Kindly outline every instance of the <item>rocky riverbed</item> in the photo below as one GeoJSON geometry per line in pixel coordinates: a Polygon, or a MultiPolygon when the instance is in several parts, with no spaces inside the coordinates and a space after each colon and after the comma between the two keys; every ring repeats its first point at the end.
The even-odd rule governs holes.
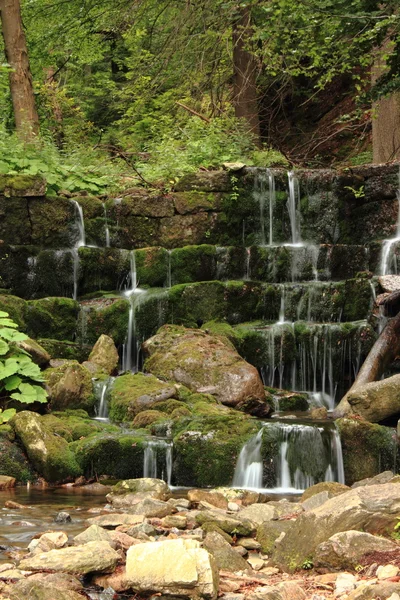
{"type": "Polygon", "coordinates": [[[295,501],[274,499],[255,491],[220,488],[213,490],[191,489],[182,497],[174,496],[165,482],[155,479],[124,480],[112,487],[106,497],[107,505],[97,496],[90,509],[82,496],[81,507],[72,502],[70,511],[48,512],[45,530],[33,527],[39,506],[4,498],[0,518],[4,527],[7,513],[21,516],[14,526],[23,532],[25,523],[25,543],[6,544],[3,527],[1,539],[0,600],[78,600],[84,598],[104,600],[150,597],[240,600],[318,600],[331,597],[353,600],[380,598],[396,600],[400,597],[400,547],[397,540],[400,515],[400,478],[386,471],[372,479],[357,482],[352,488],[336,483],[321,483],[309,488],[295,501]]]}

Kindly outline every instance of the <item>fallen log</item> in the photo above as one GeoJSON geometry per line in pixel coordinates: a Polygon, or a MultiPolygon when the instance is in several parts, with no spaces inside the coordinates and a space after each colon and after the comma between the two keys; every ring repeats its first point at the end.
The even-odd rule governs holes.
{"type": "Polygon", "coordinates": [[[362,366],[353,384],[344,397],[340,401],[333,414],[334,418],[338,418],[346,415],[352,412],[351,406],[347,400],[348,394],[355,391],[366,384],[376,381],[382,376],[385,370],[393,361],[400,352],[400,311],[396,316],[389,320],[379,337],[371,349],[362,366]]]}

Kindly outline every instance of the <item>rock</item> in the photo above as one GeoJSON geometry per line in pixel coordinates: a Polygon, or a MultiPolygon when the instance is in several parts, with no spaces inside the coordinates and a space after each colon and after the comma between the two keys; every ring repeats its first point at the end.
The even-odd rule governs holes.
{"type": "Polygon", "coordinates": [[[81,470],[76,460],[75,456],[69,447],[68,442],[63,438],[50,433],[45,424],[45,420],[35,413],[28,411],[20,411],[9,421],[21,442],[26,452],[35,469],[49,482],[56,482],[64,480],[68,478],[75,478],[81,474],[81,470]]]}
{"type": "Polygon", "coordinates": [[[144,515],[126,514],[113,514],[102,515],[94,517],[87,519],[87,523],[92,524],[98,525],[100,527],[109,528],[113,529],[120,525],[126,525],[131,526],[139,524],[144,521],[144,515]]]}
{"type": "Polygon", "coordinates": [[[305,600],[306,596],[305,592],[302,589],[297,583],[288,581],[272,586],[266,586],[255,588],[246,596],[246,600],[305,600]]]}
{"type": "Polygon", "coordinates": [[[240,556],[245,557],[248,555],[248,551],[243,547],[239,545],[233,547],[233,550],[239,554],[240,556]]]}
{"type": "Polygon", "coordinates": [[[249,490],[230,488],[219,487],[215,490],[226,498],[228,502],[233,501],[238,503],[244,506],[248,506],[255,503],[263,503],[267,500],[266,496],[261,493],[249,490]]]}
{"type": "Polygon", "coordinates": [[[359,564],[362,564],[362,558],[367,554],[375,552],[389,552],[399,547],[394,542],[387,539],[358,531],[350,530],[335,534],[316,548],[314,558],[314,565],[317,567],[326,567],[336,569],[340,569],[353,568],[359,564]]]}
{"type": "Polygon", "coordinates": [[[196,515],[196,521],[201,525],[208,522],[214,523],[224,531],[231,534],[236,533],[243,536],[248,536],[255,532],[255,528],[252,522],[247,519],[240,518],[240,520],[227,515],[227,514],[222,511],[218,512],[217,508],[216,510],[203,511],[196,515]]]}
{"type": "Polygon", "coordinates": [[[389,417],[400,414],[400,375],[395,375],[382,380],[369,383],[361,386],[346,396],[351,408],[352,413],[361,417],[370,422],[377,423],[389,417]]]}
{"type": "Polygon", "coordinates": [[[6,600],[53,600],[57,597],[57,600],[82,600],[82,595],[75,591],[68,589],[64,581],[64,587],[54,585],[54,581],[50,586],[48,582],[37,581],[30,579],[23,579],[13,584],[5,586],[0,592],[0,598],[4,598],[6,600]]]}
{"type": "Polygon", "coordinates": [[[400,289],[400,276],[398,275],[383,275],[385,276],[380,276],[378,279],[379,283],[382,288],[384,292],[392,292],[396,291],[400,289]]]}
{"type": "Polygon", "coordinates": [[[247,561],[250,565],[252,569],[256,571],[260,571],[265,565],[264,560],[262,559],[257,555],[249,555],[247,559],[247,561]]]}
{"type": "Polygon", "coordinates": [[[4,503],[5,508],[14,509],[18,510],[21,509],[27,508],[27,506],[26,506],[10,500],[9,500],[4,503]]]}
{"type": "Polygon", "coordinates": [[[337,495],[350,490],[349,486],[336,482],[321,482],[306,489],[303,493],[300,500],[301,503],[315,495],[321,492],[325,491],[333,495],[337,495]]]}
{"type": "Polygon", "coordinates": [[[146,341],[142,346],[149,357],[145,363],[145,369],[164,380],[173,380],[183,384],[193,391],[198,391],[205,387],[212,386],[216,389],[213,393],[219,401],[232,407],[249,398],[265,401],[265,392],[257,369],[242,359],[230,343],[222,341],[220,336],[208,335],[205,331],[184,328],[180,326],[165,325],[159,329],[156,335],[146,341]]]}
{"type": "Polygon", "coordinates": [[[286,535],[274,551],[272,557],[272,562],[286,570],[291,571],[302,566],[305,560],[313,556],[317,546],[335,534],[345,531],[362,529],[368,533],[382,534],[386,531],[392,531],[395,524],[394,516],[400,509],[400,496],[398,484],[389,484],[361,487],[344,493],[329,500],[317,509],[308,511],[299,516],[290,529],[290,536],[286,535]],[[314,532],[312,537],[310,531],[314,532]]]}
{"type": "Polygon", "coordinates": [[[130,547],[135,544],[140,543],[139,540],[132,537],[121,531],[115,530],[110,531],[111,542],[111,546],[117,549],[120,548],[123,550],[127,550],[130,547]]]}
{"type": "Polygon", "coordinates": [[[96,524],[92,524],[92,525],[82,532],[74,537],[73,541],[74,545],[80,545],[85,544],[89,542],[100,541],[104,541],[108,542],[113,547],[113,539],[109,532],[105,529],[96,524]]]}
{"type": "Polygon", "coordinates": [[[159,402],[167,400],[176,396],[176,390],[175,386],[168,384],[152,375],[141,373],[127,373],[117,378],[110,392],[110,419],[116,422],[130,421],[136,416],[143,411],[147,411],[159,402]]]}
{"type": "Polygon", "coordinates": [[[147,518],[162,518],[172,514],[176,510],[167,502],[165,502],[151,498],[145,498],[145,499],[136,504],[130,506],[129,513],[133,515],[142,515],[147,518]]]}
{"type": "Polygon", "coordinates": [[[296,516],[303,512],[303,508],[301,504],[284,501],[272,501],[265,504],[253,504],[240,511],[239,516],[242,519],[247,519],[258,525],[259,525],[269,520],[275,520],[282,517],[286,517],[292,515],[296,516]]]}
{"type": "Polygon", "coordinates": [[[185,516],[175,515],[171,515],[164,517],[162,520],[162,526],[168,528],[186,529],[187,523],[187,519],[185,516]]]}
{"type": "Polygon", "coordinates": [[[335,495],[327,491],[323,491],[315,494],[306,500],[302,501],[302,504],[304,511],[311,510],[317,508],[335,495]]]}
{"type": "Polygon", "coordinates": [[[222,569],[234,572],[248,568],[246,562],[231,546],[223,537],[216,532],[208,532],[203,542],[203,547],[214,556],[218,569],[222,569]]]}
{"type": "Polygon", "coordinates": [[[49,353],[36,341],[29,338],[27,339],[16,343],[18,347],[19,347],[30,355],[34,363],[35,363],[41,367],[46,367],[49,363],[51,358],[49,353]]]}
{"type": "Polygon", "coordinates": [[[101,370],[109,375],[113,374],[118,365],[119,357],[117,349],[112,338],[104,334],[102,334],[96,342],[89,356],[88,361],[97,365],[101,370]]]}
{"type": "Polygon", "coordinates": [[[126,578],[135,592],[142,593],[152,592],[175,596],[194,597],[200,597],[212,600],[217,597],[218,585],[218,572],[213,557],[195,541],[180,539],[157,542],[151,542],[134,546],[128,549],[126,563],[126,578]]]}
{"type": "Polygon", "coordinates": [[[92,379],[92,373],[87,369],[75,361],[67,361],[60,367],[46,369],[43,374],[46,381],[52,410],[81,409],[92,412],[96,400],[93,392],[92,379]]]}
{"type": "Polygon", "coordinates": [[[152,478],[140,478],[136,479],[122,480],[113,487],[111,493],[106,496],[107,501],[113,504],[117,501],[118,496],[125,494],[133,494],[144,493],[148,494],[153,498],[164,501],[167,501],[171,496],[171,492],[167,484],[163,480],[152,478]]]}
{"type": "Polygon", "coordinates": [[[367,478],[354,483],[351,487],[354,489],[355,488],[370,485],[374,485],[378,484],[389,483],[395,476],[392,471],[385,471],[373,477],[367,478]]]}
{"type": "Polygon", "coordinates": [[[171,497],[168,501],[176,510],[180,511],[185,510],[189,510],[190,508],[190,502],[188,499],[184,498],[180,498],[176,499],[171,497]]]}
{"type": "Polygon", "coordinates": [[[361,585],[347,595],[347,600],[374,600],[378,598],[382,600],[391,598],[394,600],[395,600],[396,596],[400,594],[400,583],[383,582],[373,585],[366,583],[361,585]],[[392,598],[393,594],[395,598],[392,598]]]}
{"type": "Polygon", "coordinates": [[[16,479],[13,477],[4,475],[0,475],[0,490],[6,489],[10,488],[15,487],[16,479]]]}
{"type": "Polygon", "coordinates": [[[356,577],[349,573],[339,573],[336,579],[335,586],[335,596],[339,596],[345,593],[352,591],[356,586],[356,577]]]}
{"type": "Polygon", "coordinates": [[[72,521],[71,517],[69,513],[64,511],[61,511],[55,516],[54,521],[54,522],[62,524],[63,523],[68,523],[72,521]]]}
{"type": "Polygon", "coordinates": [[[328,410],[324,407],[316,407],[318,408],[313,408],[310,412],[310,417],[311,419],[320,420],[326,420],[328,415],[328,410]]]}
{"type": "Polygon", "coordinates": [[[76,591],[81,591],[83,586],[77,578],[72,575],[65,573],[54,573],[50,574],[46,573],[34,573],[29,576],[29,581],[34,581],[46,584],[49,588],[50,587],[57,589],[66,589],[76,591]]]}
{"type": "Polygon", "coordinates": [[[68,537],[66,533],[61,531],[55,532],[47,532],[42,535],[37,539],[33,539],[28,546],[28,549],[36,554],[39,552],[47,552],[58,548],[62,548],[66,545],[68,541],[68,537]]]}
{"type": "Polygon", "coordinates": [[[259,550],[261,549],[261,545],[256,539],[252,538],[241,538],[237,541],[238,545],[243,547],[248,550],[259,550]]]}
{"type": "Polygon", "coordinates": [[[125,591],[129,589],[130,585],[126,579],[126,572],[124,567],[117,567],[116,571],[112,574],[98,575],[94,576],[92,580],[94,584],[99,586],[105,589],[108,588],[112,588],[116,593],[120,593],[125,591]]]}
{"type": "Polygon", "coordinates": [[[225,497],[221,493],[214,491],[209,491],[202,489],[192,489],[194,490],[189,490],[187,495],[188,499],[191,503],[198,503],[201,501],[205,501],[213,505],[218,508],[226,510],[228,507],[228,502],[225,497]]]}
{"type": "Polygon", "coordinates": [[[80,546],[76,546],[53,550],[22,560],[19,565],[20,569],[35,571],[41,571],[45,570],[60,571],[71,573],[78,573],[82,575],[93,572],[109,572],[114,569],[120,557],[118,553],[105,541],[93,541],[80,546]]]}
{"type": "Polygon", "coordinates": [[[125,533],[134,538],[138,537],[138,534],[142,533],[148,536],[153,536],[155,535],[157,530],[151,525],[149,523],[143,522],[143,523],[135,525],[126,529],[125,533]]]}
{"type": "Polygon", "coordinates": [[[378,580],[383,580],[392,578],[397,576],[399,572],[399,568],[396,566],[392,564],[388,564],[383,566],[383,565],[379,566],[376,572],[376,577],[377,575],[378,580]]]}
{"type": "Polygon", "coordinates": [[[228,511],[233,512],[239,512],[240,508],[240,507],[237,503],[233,502],[229,502],[228,505],[228,511]]]}

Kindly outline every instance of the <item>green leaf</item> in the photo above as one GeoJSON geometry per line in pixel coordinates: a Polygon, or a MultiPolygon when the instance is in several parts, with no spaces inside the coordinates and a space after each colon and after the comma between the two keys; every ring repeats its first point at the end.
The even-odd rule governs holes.
{"type": "Polygon", "coordinates": [[[46,402],[47,395],[46,391],[42,388],[38,386],[27,383],[21,383],[19,387],[20,393],[18,392],[11,394],[11,398],[27,404],[33,403],[37,401],[40,402],[46,402]]]}
{"type": "Polygon", "coordinates": [[[6,312],[0,310],[0,318],[7,317],[9,317],[9,314],[6,312]]]}
{"type": "Polygon", "coordinates": [[[4,423],[10,420],[16,413],[16,409],[15,408],[11,408],[3,411],[0,410],[0,423],[4,423]]]}
{"type": "Polygon", "coordinates": [[[4,328],[0,328],[0,338],[6,339],[6,340],[15,342],[22,341],[28,339],[28,336],[21,332],[13,330],[15,329],[6,328],[2,327],[4,328]]]}
{"type": "Polygon", "coordinates": [[[10,327],[14,328],[18,328],[18,325],[11,320],[12,319],[4,318],[0,318],[0,326],[10,327]]]}
{"type": "Polygon", "coordinates": [[[37,381],[41,381],[43,380],[39,366],[32,362],[30,363],[23,363],[18,370],[18,374],[35,379],[37,381]]]}
{"type": "Polygon", "coordinates": [[[8,344],[4,341],[0,339],[0,354],[1,356],[6,355],[10,348],[8,344]]]}
{"type": "Polygon", "coordinates": [[[22,380],[19,376],[15,375],[11,375],[10,377],[6,378],[4,384],[4,388],[8,391],[10,391],[14,389],[17,389],[22,382],[22,380]]]}
{"type": "Polygon", "coordinates": [[[0,365],[0,380],[3,380],[12,375],[18,372],[19,368],[19,364],[17,361],[7,360],[5,365],[1,365],[1,362],[0,365]]]}

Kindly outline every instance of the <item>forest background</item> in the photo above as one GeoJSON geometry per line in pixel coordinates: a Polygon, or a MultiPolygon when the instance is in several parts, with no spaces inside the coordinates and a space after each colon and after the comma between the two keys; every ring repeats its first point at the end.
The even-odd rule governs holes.
{"type": "Polygon", "coordinates": [[[313,167],[390,161],[400,157],[400,18],[397,0],[378,2],[371,0],[151,0],[20,0],[0,0],[3,37],[0,53],[0,174],[21,172],[45,175],[50,191],[84,189],[96,193],[109,186],[153,185],[167,187],[185,173],[235,161],[264,166],[289,165],[313,167]]]}

